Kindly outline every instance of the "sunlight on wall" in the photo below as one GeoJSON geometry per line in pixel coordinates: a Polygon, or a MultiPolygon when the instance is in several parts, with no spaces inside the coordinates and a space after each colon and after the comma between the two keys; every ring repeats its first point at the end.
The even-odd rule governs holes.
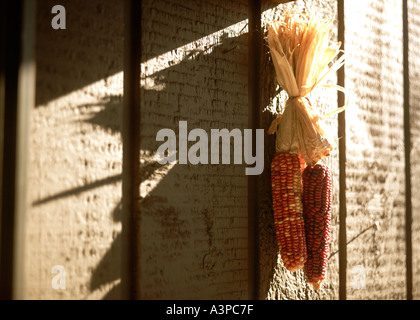
{"type": "Polygon", "coordinates": [[[174,67],[175,65],[187,60],[194,60],[199,55],[207,55],[212,53],[215,47],[219,46],[223,40],[232,37],[237,37],[248,32],[248,19],[246,19],[230,26],[212,33],[201,38],[172,50],[141,63],[141,85],[144,89],[162,91],[165,87],[164,83],[159,84],[160,79],[153,76],[167,68],[174,67]]]}
{"type": "MultiPolygon", "coordinates": [[[[172,68],[179,64],[189,60],[193,60],[200,56],[210,55],[214,49],[221,45],[223,40],[240,36],[248,33],[248,18],[225,28],[212,33],[201,38],[145,61],[141,65],[141,85],[142,89],[146,90],[163,91],[166,87],[165,83],[158,74],[168,68],[172,68]]],[[[160,180],[176,165],[172,164],[162,166],[157,163],[156,171],[147,178],[142,180],[140,187],[140,194],[143,199],[158,185],[160,180]]],[[[156,165],[156,150],[142,150],[141,163],[144,166],[156,165]]],[[[237,49],[234,46],[232,50],[237,49]]]]}
{"type": "MultiPolygon", "coordinates": [[[[394,0],[386,0],[378,2],[360,1],[345,2],[346,43],[345,48],[348,57],[346,65],[346,87],[352,94],[353,103],[346,112],[347,136],[346,140],[347,160],[346,164],[347,202],[347,239],[350,240],[371,225],[377,224],[381,228],[373,228],[347,246],[348,271],[361,265],[365,268],[366,291],[348,286],[348,299],[401,299],[406,295],[404,226],[405,204],[404,135],[403,112],[403,68],[402,9],[401,2],[394,0]]],[[[348,272],[348,283],[352,282],[353,275],[348,272]]]]}
{"type": "Polygon", "coordinates": [[[98,81],[36,107],[32,113],[30,165],[28,185],[29,198],[31,205],[28,216],[27,247],[27,279],[26,298],[47,299],[98,299],[106,296],[117,297],[119,278],[120,262],[119,236],[121,229],[120,213],[122,160],[122,145],[120,127],[123,87],[123,72],[114,75],[98,81]],[[51,271],[54,265],[62,265],[66,273],[66,287],[62,291],[52,288],[51,282],[54,275],[51,271]]]}

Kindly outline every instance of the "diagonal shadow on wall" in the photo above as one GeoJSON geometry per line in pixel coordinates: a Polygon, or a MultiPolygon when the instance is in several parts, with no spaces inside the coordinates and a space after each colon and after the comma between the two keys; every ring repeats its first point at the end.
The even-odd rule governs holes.
{"type": "MultiPolygon", "coordinates": [[[[217,128],[246,128],[248,123],[247,112],[247,74],[246,70],[247,34],[232,38],[226,37],[210,52],[196,52],[193,58],[187,57],[178,64],[154,74],[155,82],[162,90],[142,89],[143,107],[142,114],[147,118],[149,114],[151,118],[142,124],[142,144],[143,162],[141,166],[141,180],[145,190],[138,201],[142,214],[141,237],[144,250],[144,258],[145,287],[156,288],[143,293],[145,298],[192,298],[197,296],[217,298],[220,283],[230,283],[230,271],[225,264],[236,264],[243,266],[236,271],[244,275],[239,281],[237,292],[231,293],[232,297],[244,298],[239,292],[247,290],[247,254],[238,255],[237,250],[246,250],[246,245],[239,248],[233,245],[235,237],[229,235],[230,230],[241,232],[246,239],[247,193],[244,165],[233,165],[233,152],[230,165],[161,165],[152,157],[160,144],[155,138],[158,129],[170,128],[178,133],[178,120],[186,120],[192,126],[188,129],[199,126],[207,131],[217,128]],[[177,74],[184,74],[183,83],[194,83],[204,94],[192,106],[183,105],[180,99],[165,99],[178,89],[177,74]],[[219,73],[215,83],[211,81],[221,59],[239,60],[238,66],[232,68],[241,79],[232,79],[232,73],[219,73]],[[151,127],[146,124],[153,121],[152,111],[158,106],[165,109],[165,117],[159,117],[159,126],[151,127]],[[231,89],[238,101],[222,97],[231,89]],[[217,219],[227,220],[226,225],[218,230],[216,226],[217,219]],[[185,75],[185,70],[199,70],[205,67],[207,71],[185,75]],[[232,112],[238,112],[238,103],[243,110],[232,118],[232,112]],[[237,89],[225,88],[230,84],[237,89]],[[183,108],[196,108],[194,112],[183,108]],[[210,92],[216,95],[210,100],[210,92]],[[191,281],[192,274],[197,281],[191,281]],[[174,286],[168,288],[168,283],[174,286]],[[166,286],[166,292],[161,291],[166,286]]],[[[121,246],[121,236],[118,235],[93,271],[90,283],[90,291],[95,290],[118,279],[120,275],[110,266],[121,246]]],[[[120,98],[110,96],[105,99],[100,111],[94,114],[86,121],[107,130],[119,130],[114,121],[119,111],[120,98]]],[[[122,176],[116,175],[36,201],[33,205],[39,205],[117,181],[122,176]]],[[[116,285],[103,299],[117,299],[120,289],[116,285]]],[[[112,213],[114,221],[120,221],[122,204],[117,204],[112,213]]],[[[84,104],[80,107],[86,110],[93,106],[84,104]]]]}
{"type": "MultiPolygon", "coordinates": [[[[124,22],[123,13],[123,2],[117,1],[102,2],[104,1],[44,0],[37,3],[37,39],[37,53],[42,55],[42,59],[37,60],[37,70],[41,73],[47,73],[51,76],[47,78],[38,77],[37,82],[36,107],[98,81],[105,79],[122,71],[122,55],[124,22]],[[64,6],[66,10],[66,30],[54,30],[51,26],[51,21],[54,16],[50,10],[57,4],[64,6]]],[[[218,0],[204,1],[164,1],[165,6],[155,4],[156,0],[144,0],[142,5],[147,11],[150,23],[155,20],[153,28],[153,37],[160,40],[159,48],[154,48],[154,54],[159,55],[170,51],[201,38],[202,34],[190,31],[198,28],[205,27],[208,34],[221,30],[238,21],[230,21],[226,19],[218,19],[218,23],[205,23],[218,17],[208,15],[208,6],[214,6],[223,11],[226,4],[218,0]],[[192,25],[178,32],[178,36],[166,37],[159,33],[159,28],[164,26],[155,18],[160,15],[165,15],[170,19],[177,15],[187,21],[192,16],[197,17],[196,25],[192,25]]],[[[271,6],[276,6],[275,0],[267,0],[271,6]]],[[[142,62],[147,59],[144,55],[142,62]]]]}
{"type": "MultiPolygon", "coordinates": [[[[59,3],[67,9],[67,29],[59,31],[51,29],[51,8],[58,3],[53,0],[38,2],[37,73],[37,84],[36,105],[39,106],[116,74],[122,71],[122,58],[123,22],[121,4],[105,4],[100,1],[76,1],[64,0],[59,3]]],[[[194,238],[190,219],[195,213],[207,234],[206,239],[198,241],[200,250],[204,250],[205,254],[199,258],[203,279],[212,283],[224,273],[218,261],[228,254],[217,245],[213,220],[218,217],[218,203],[214,203],[214,197],[222,194],[238,202],[244,201],[241,193],[235,193],[235,186],[220,185],[218,165],[209,165],[205,175],[201,166],[177,165],[169,171],[155,162],[142,163],[142,182],[160,179],[158,185],[141,200],[140,206],[156,218],[149,223],[165,227],[153,236],[168,239],[168,244],[178,257],[168,264],[165,256],[152,257],[153,265],[162,265],[162,282],[168,281],[171,267],[179,267],[181,271],[176,277],[180,280],[185,279],[183,262],[194,238]],[[193,189],[186,190],[181,187],[189,185],[190,179],[205,184],[208,192],[200,195],[193,189]],[[180,200],[200,203],[194,211],[185,212],[180,200]],[[189,193],[194,195],[182,198],[189,193]]],[[[223,106],[216,100],[203,95],[195,105],[200,111],[187,112],[185,102],[169,99],[179,87],[174,83],[174,75],[183,74],[185,70],[199,70],[203,65],[209,67],[208,72],[217,72],[218,60],[227,56],[246,55],[247,34],[237,38],[225,38],[210,54],[197,52],[180,63],[164,70],[152,76],[165,88],[160,91],[143,89],[142,94],[153,100],[162,102],[163,97],[167,99],[165,119],[158,125],[176,130],[178,120],[183,119],[202,123],[206,129],[228,126],[221,120],[230,114],[231,102],[225,101],[223,106]]],[[[92,112],[92,117],[86,121],[116,134],[121,129],[121,96],[108,95],[94,106],[100,106],[102,110],[92,112]]],[[[120,235],[118,235],[102,259],[93,271],[89,289],[94,290],[119,278],[118,271],[109,271],[109,264],[115,257],[120,249],[120,235]]],[[[32,205],[39,205],[120,181],[121,175],[115,175],[35,201],[32,205]]],[[[197,24],[206,19],[206,2],[196,1],[181,4],[176,1],[167,1],[166,14],[170,16],[179,11],[186,16],[202,14],[203,19],[197,19],[197,24]]],[[[156,54],[164,53],[201,38],[202,33],[186,32],[181,36],[163,40],[156,54]]],[[[142,146],[143,152],[153,153],[158,145],[154,139],[156,132],[144,127],[142,146]]],[[[189,75],[183,79],[184,83],[197,83],[204,90],[209,84],[204,82],[213,75],[201,72],[198,76],[189,75]]],[[[218,75],[217,83],[212,90],[222,92],[232,81],[231,74],[218,75]]],[[[205,31],[210,34],[236,22],[222,19],[216,24],[208,24],[205,31]]],[[[121,220],[121,203],[110,212],[116,222],[121,220]]],[[[224,174],[237,174],[238,166],[224,165],[224,174]]],[[[143,7],[150,8],[150,14],[159,15],[151,1],[143,1],[143,7]]],[[[116,285],[104,298],[118,298],[119,290],[116,285]]],[[[247,77],[246,60],[244,62],[243,77],[247,77]]],[[[222,2],[214,0],[208,3],[223,6],[222,2]]],[[[143,105],[147,114],[153,105],[143,105]]],[[[94,105],[85,104],[78,107],[88,109],[94,105]]],[[[235,228],[235,221],[229,224],[235,228]]],[[[243,88],[245,95],[248,88],[243,88]]],[[[144,228],[153,226],[145,224],[144,228]]]]}
{"type": "MultiPolygon", "coordinates": [[[[232,152],[231,164],[221,165],[211,164],[205,165],[177,164],[172,167],[158,166],[151,176],[143,181],[139,206],[141,214],[140,241],[142,249],[140,253],[142,299],[166,299],[219,298],[224,295],[231,298],[247,298],[247,243],[236,244],[247,237],[247,180],[243,165],[234,165],[232,152]],[[233,269],[237,274],[237,280],[233,281],[231,277],[233,269]]],[[[156,141],[156,132],[166,127],[178,134],[179,121],[187,120],[188,130],[199,127],[209,133],[211,129],[247,128],[248,122],[247,51],[248,33],[237,37],[222,36],[217,44],[209,50],[194,52],[179,63],[151,75],[152,86],[141,88],[142,108],[141,141],[142,157],[145,163],[156,163],[152,156],[162,142],[156,141]]],[[[143,164],[140,168],[142,176],[148,168],[143,164]]]]}

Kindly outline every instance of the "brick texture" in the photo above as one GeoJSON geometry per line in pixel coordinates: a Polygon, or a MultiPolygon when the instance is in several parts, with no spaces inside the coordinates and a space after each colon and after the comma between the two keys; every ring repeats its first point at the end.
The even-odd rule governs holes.
{"type": "Polygon", "coordinates": [[[357,1],[345,2],[345,10],[346,40],[345,49],[348,56],[346,70],[346,88],[352,93],[351,104],[346,112],[347,176],[347,258],[347,294],[349,299],[404,299],[406,295],[405,244],[405,195],[403,115],[402,21],[402,7],[400,1],[387,0],[372,2],[357,1]]]}
{"type": "Polygon", "coordinates": [[[225,164],[221,165],[187,164],[159,165],[153,156],[161,143],[156,141],[156,134],[160,129],[167,128],[174,130],[178,137],[178,124],[182,119],[188,122],[188,130],[201,127],[210,135],[210,129],[246,129],[248,122],[247,52],[247,1],[182,1],[161,0],[157,1],[143,1],[142,36],[141,125],[141,184],[138,222],[140,250],[139,268],[140,276],[138,285],[141,299],[244,299],[248,298],[247,191],[247,179],[244,165],[225,164]]]}
{"type": "MultiPolygon", "coordinates": [[[[162,142],[156,141],[157,131],[166,128],[174,130],[178,138],[179,121],[188,121],[188,131],[200,127],[210,135],[210,129],[247,129],[249,124],[248,102],[248,42],[248,1],[143,0],[142,4],[141,113],[139,124],[141,134],[140,181],[137,218],[138,244],[137,268],[140,272],[136,283],[140,299],[245,299],[250,298],[248,268],[255,261],[249,261],[248,216],[248,179],[245,173],[245,164],[230,164],[158,164],[155,153],[162,142]]],[[[28,191],[29,209],[27,215],[25,241],[25,278],[24,297],[30,299],[116,299],[120,298],[122,141],[121,136],[121,114],[123,87],[123,1],[42,0],[37,2],[36,77],[36,106],[31,115],[28,191]],[[58,3],[66,8],[67,30],[53,30],[51,8],[58,3]],[[52,267],[62,265],[66,272],[66,289],[54,290],[52,267]]],[[[323,163],[328,165],[333,175],[333,199],[330,256],[326,280],[318,293],[306,283],[303,272],[290,273],[283,266],[275,239],[271,192],[270,164],[275,152],[275,136],[264,135],[264,171],[258,178],[256,293],[258,299],[339,299],[338,250],[347,250],[347,298],[352,299],[406,299],[404,138],[403,123],[402,6],[398,0],[345,1],[346,87],[352,98],[346,113],[347,173],[347,246],[339,245],[338,236],[339,182],[337,116],[324,119],[335,149],[323,163]]],[[[418,0],[409,0],[409,43],[411,156],[413,220],[413,297],[420,299],[420,205],[418,194],[420,168],[416,160],[420,155],[419,61],[416,52],[420,44],[419,36],[418,0]]],[[[265,38],[261,48],[260,128],[267,130],[273,118],[272,109],[283,109],[285,98],[277,84],[265,38]]],[[[329,18],[336,18],[336,0],[298,1],[282,4],[262,0],[261,24],[266,37],[266,23],[279,18],[285,8],[305,9],[329,18]]],[[[338,107],[336,91],[329,89],[320,89],[311,95],[310,100],[320,114],[338,107]]],[[[335,39],[337,32],[337,18],[332,32],[335,39]]],[[[337,82],[334,75],[328,81],[337,82]]]]}
{"type": "Polygon", "coordinates": [[[120,111],[122,103],[123,7],[117,1],[37,1],[37,25],[36,58],[37,67],[36,90],[36,107],[31,116],[30,157],[28,187],[30,207],[27,215],[26,254],[26,278],[25,299],[82,299],[119,298],[120,258],[120,216],[122,153],[120,111]],[[57,4],[63,5],[66,10],[67,30],[53,30],[51,26],[51,8],[57,4]],[[57,290],[52,287],[53,274],[51,269],[56,265],[63,265],[66,273],[66,286],[64,290],[57,290]]]}

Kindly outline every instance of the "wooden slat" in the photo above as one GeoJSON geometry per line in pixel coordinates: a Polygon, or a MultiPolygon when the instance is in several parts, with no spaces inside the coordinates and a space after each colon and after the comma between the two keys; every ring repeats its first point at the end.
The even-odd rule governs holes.
{"type": "MultiPolygon", "coordinates": [[[[260,14],[261,6],[261,1],[249,0],[248,3],[249,29],[249,44],[248,51],[249,67],[248,74],[249,128],[255,132],[255,129],[259,128],[260,92],[260,49],[262,45],[261,28],[261,18],[260,14]]],[[[258,243],[256,233],[256,221],[258,201],[258,176],[250,175],[248,178],[248,231],[248,267],[249,299],[257,299],[257,294],[256,289],[258,285],[256,275],[257,261],[256,256],[258,243]]],[[[256,150],[256,140],[254,135],[253,137],[252,150],[256,150]]]]}
{"type": "MultiPolygon", "coordinates": [[[[339,252],[338,258],[339,266],[339,300],[345,300],[347,295],[347,231],[346,222],[347,212],[346,189],[346,122],[345,111],[338,115],[339,158],[339,189],[338,193],[339,201],[339,230],[338,228],[339,234],[338,238],[339,252]]],[[[339,0],[337,3],[338,25],[338,40],[341,41],[342,45],[341,49],[345,51],[345,27],[344,0],[339,0]]],[[[337,84],[345,88],[345,66],[337,71],[337,84]]],[[[345,104],[345,98],[342,92],[338,92],[338,105],[341,106],[345,104]]]]}
{"type": "Polygon", "coordinates": [[[134,299],[138,298],[140,294],[138,286],[138,264],[139,254],[138,249],[136,221],[139,208],[137,204],[139,187],[140,141],[140,130],[139,126],[140,118],[140,70],[141,48],[141,11],[142,1],[134,0],[125,0],[124,5],[125,37],[124,50],[124,94],[123,117],[122,135],[123,139],[123,183],[122,206],[122,265],[121,269],[122,299],[134,299]]]}
{"type": "Polygon", "coordinates": [[[35,38],[36,2],[29,0],[23,0],[22,17],[21,46],[21,61],[19,69],[17,109],[16,148],[16,157],[15,216],[14,239],[14,257],[13,290],[12,295],[13,299],[23,299],[25,296],[26,283],[25,256],[25,239],[22,235],[26,234],[26,223],[28,207],[27,188],[27,171],[29,159],[28,153],[29,143],[30,119],[31,111],[35,105],[35,38]]]}
{"type": "Polygon", "coordinates": [[[406,210],[405,215],[405,231],[406,253],[406,297],[409,301],[413,299],[413,288],[412,241],[412,197],[411,174],[411,134],[410,111],[410,91],[409,60],[409,41],[408,18],[408,7],[407,0],[403,0],[403,12],[402,16],[403,30],[403,67],[404,103],[404,142],[405,164],[405,206],[406,210]]]}

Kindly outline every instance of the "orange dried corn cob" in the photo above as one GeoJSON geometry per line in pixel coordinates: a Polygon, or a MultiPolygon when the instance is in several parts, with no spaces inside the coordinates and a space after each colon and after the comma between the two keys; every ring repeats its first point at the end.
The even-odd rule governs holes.
{"type": "Polygon", "coordinates": [[[303,267],[307,257],[304,223],[303,218],[303,209],[301,197],[302,191],[301,170],[299,157],[295,154],[283,152],[279,152],[274,157],[271,164],[271,174],[274,218],[276,233],[276,237],[282,259],[285,267],[290,271],[295,271],[303,267]]]}
{"type": "Polygon", "coordinates": [[[325,278],[328,259],[330,236],[331,212],[331,200],[332,194],[331,175],[327,166],[319,164],[312,166],[307,166],[302,174],[303,190],[302,200],[303,204],[303,213],[305,224],[305,232],[307,243],[307,260],[305,266],[305,271],[309,284],[310,282],[317,291],[320,287],[321,283],[325,278]]]}

